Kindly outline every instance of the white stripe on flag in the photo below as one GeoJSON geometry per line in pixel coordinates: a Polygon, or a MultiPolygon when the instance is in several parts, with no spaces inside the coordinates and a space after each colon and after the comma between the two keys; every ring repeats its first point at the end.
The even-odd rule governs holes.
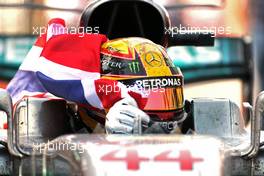
{"type": "Polygon", "coordinates": [[[87,79],[85,78],[92,79],[99,79],[100,77],[100,73],[91,72],[87,72],[82,70],[68,67],[51,61],[43,57],[40,57],[40,59],[38,63],[39,64],[38,68],[40,72],[53,79],[58,80],[72,80],[87,79]]]}
{"type": "Polygon", "coordinates": [[[85,98],[90,105],[100,109],[103,109],[103,106],[100,99],[99,98],[96,91],[95,84],[94,80],[88,79],[85,79],[81,80],[81,81],[83,88],[85,98]]]}
{"type": "Polygon", "coordinates": [[[34,73],[37,69],[38,71],[38,65],[39,57],[43,49],[42,47],[34,46],[34,44],[28,53],[19,69],[21,70],[30,71],[34,71],[34,73]]]}

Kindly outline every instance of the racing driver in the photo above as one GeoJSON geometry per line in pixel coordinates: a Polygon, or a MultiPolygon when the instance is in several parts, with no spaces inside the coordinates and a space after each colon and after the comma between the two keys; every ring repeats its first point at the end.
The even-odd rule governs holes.
{"type": "Polygon", "coordinates": [[[54,19],[49,22],[47,33],[39,37],[22,64],[15,76],[8,85],[7,89],[12,97],[15,106],[18,101],[26,96],[61,98],[78,104],[78,113],[89,132],[97,132],[103,129],[109,134],[171,133],[176,133],[181,132],[180,125],[187,117],[184,108],[183,85],[183,76],[179,68],[173,65],[164,48],[146,39],[134,37],[109,40],[103,35],[97,34],[86,34],[81,37],[76,34],[69,34],[64,30],[65,26],[65,22],[61,19],[54,19]]]}

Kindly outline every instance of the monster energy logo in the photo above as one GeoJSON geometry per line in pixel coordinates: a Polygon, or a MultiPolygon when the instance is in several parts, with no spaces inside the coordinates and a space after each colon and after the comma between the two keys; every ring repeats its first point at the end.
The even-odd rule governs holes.
{"type": "Polygon", "coordinates": [[[139,62],[130,62],[132,63],[128,63],[128,64],[130,71],[130,72],[134,73],[138,73],[140,70],[139,66],[139,62]]]}

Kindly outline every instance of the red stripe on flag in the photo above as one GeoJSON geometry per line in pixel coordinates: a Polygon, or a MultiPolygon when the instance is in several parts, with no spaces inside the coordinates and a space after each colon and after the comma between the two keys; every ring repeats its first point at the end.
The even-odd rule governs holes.
{"type": "Polygon", "coordinates": [[[141,94],[131,91],[127,92],[129,93],[129,95],[135,99],[138,105],[139,109],[143,110],[146,105],[147,101],[147,98],[143,98],[141,94]]]}
{"type": "Polygon", "coordinates": [[[42,48],[45,46],[46,42],[46,38],[47,34],[46,33],[38,37],[34,45],[42,48]]]}
{"type": "Polygon", "coordinates": [[[100,72],[100,54],[101,44],[108,39],[103,35],[97,34],[84,34],[84,36],[80,36],[79,34],[63,34],[54,37],[49,40],[43,50],[41,56],[42,56],[51,61],[65,66],[89,72],[100,72]]]}
{"type": "Polygon", "coordinates": [[[60,24],[64,26],[65,28],[65,21],[63,19],[59,18],[55,18],[51,19],[48,23],[48,25],[55,24],[53,23],[57,24],[60,24]]]}
{"type": "MultiPolygon", "coordinates": [[[[96,91],[98,96],[101,101],[104,108],[108,109],[113,106],[116,102],[122,99],[121,93],[121,89],[118,85],[118,82],[113,80],[103,79],[97,79],[99,80],[95,80],[95,85],[96,91]]],[[[131,97],[135,99],[140,109],[144,109],[145,105],[146,105],[147,99],[142,97],[141,94],[131,91],[128,92],[131,97]]]]}
{"type": "Polygon", "coordinates": [[[95,80],[95,88],[98,96],[101,101],[104,108],[108,109],[113,106],[114,103],[120,100],[121,100],[121,89],[117,86],[118,82],[116,81],[105,79],[97,79],[99,80],[95,80]]]}
{"type": "MultiPolygon", "coordinates": [[[[37,46],[42,47],[42,49],[45,45],[47,40],[47,34],[45,31],[45,34],[40,34],[40,35],[37,39],[37,40],[34,45],[37,46]]],[[[48,25],[55,24],[60,24],[64,26],[65,28],[65,21],[63,19],[59,18],[55,18],[51,19],[48,23],[48,25]]],[[[40,32],[42,32],[41,30],[40,32]]]]}

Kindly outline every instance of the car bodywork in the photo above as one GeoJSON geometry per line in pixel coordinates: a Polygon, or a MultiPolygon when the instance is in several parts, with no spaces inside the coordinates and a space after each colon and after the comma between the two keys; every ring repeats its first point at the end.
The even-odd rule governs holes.
{"type": "Polygon", "coordinates": [[[137,160],[131,162],[132,167],[138,168],[139,173],[152,173],[157,171],[152,167],[159,169],[159,165],[153,161],[162,155],[166,161],[161,161],[160,168],[162,170],[166,168],[170,175],[178,174],[183,172],[187,174],[186,169],[181,170],[177,164],[170,164],[171,161],[178,162],[175,152],[188,151],[194,155],[194,158],[202,158],[203,164],[200,163],[187,173],[192,175],[206,174],[211,173],[221,175],[257,175],[259,168],[255,166],[253,168],[252,163],[262,168],[262,159],[261,150],[259,153],[261,117],[263,113],[264,101],[264,95],[262,92],[258,98],[253,112],[251,105],[245,104],[249,111],[251,124],[250,132],[247,129],[239,109],[237,105],[228,99],[194,99],[192,102],[192,112],[194,117],[195,133],[188,135],[148,135],[140,134],[133,136],[106,136],[103,134],[74,134],[62,135],[69,133],[67,123],[63,123],[66,118],[59,118],[58,114],[63,117],[68,105],[65,100],[46,100],[35,98],[26,98],[18,104],[13,117],[10,98],[5,90],[1,90],[0,107],[8,116],[8,133],[7,144],[9,153],[11,154],[14,162],[18,168],[11,169],[11,173],[37,174],[35,173],[48,174],[47,169],[55,174],[66,174],[60,168],[64,167],[68,168],[69,174],[73,173],[83,175],[100,175],[103,173],[110,175],[117,174],[113,168],[120,167],[120,173],[125,175],[125,173],[134,175],[135,171],[126,168],[124,163],[117,162],[126,158],[126,152],[135,154],[137,152],[144,155],[140,157],[136,154],[139,159],[145,157],[147,162],[140,167],[135,163],[137,160]],[[207,167],[208,161],[214,170],[207,167]],[[110,159],[105,159],[104,155],[110,156],[110,159]],[[55,126],[62,123],[63,125],[58,128],[55,126]],[[116,153],[121,149],[121,155],[116,153]],[[50,118],[45,121],[43,118],[50,118]],[[33,161],[36,165],[31,165],[33,161]],[[48,169],[50,166],[53,170],[48,169]],[[173,154],[169,154],[170,150],[173,154]]]}

